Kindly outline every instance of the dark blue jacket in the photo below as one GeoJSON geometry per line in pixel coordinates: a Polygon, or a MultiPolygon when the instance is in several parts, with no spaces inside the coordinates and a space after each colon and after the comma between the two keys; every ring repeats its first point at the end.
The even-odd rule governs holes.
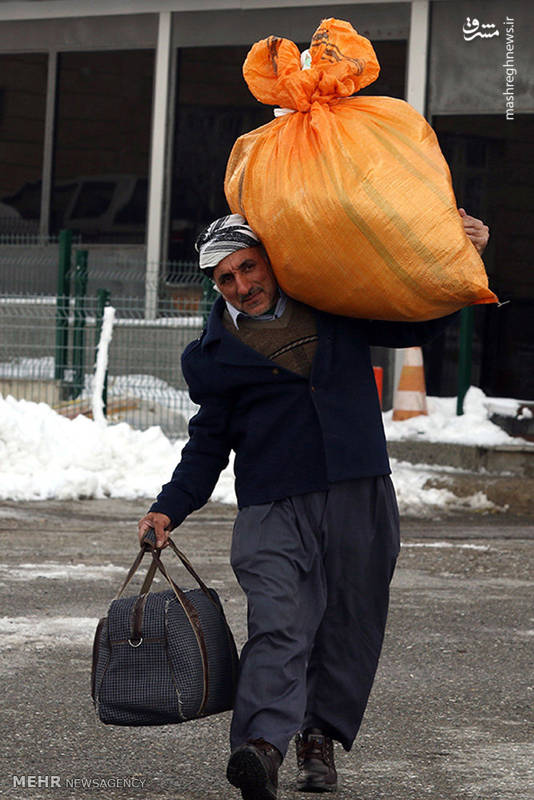
{"type": "Polygon", "coordinates": [[[209,499],[221,471],[227,465],[231,449],[235,450],[236,493],[240,507],[268,502],[288,496],[326,489],[329,483],[360,477],[388,474],[390,470],[379,402],[371,363],[369,345],[404,347],[423,344],[442,331],[452,317],[421,323],[382,322],[347,318],[316,311],[318,344],[309,380],[283,368],[238,340],[223,327],[222,316],[225,306],[223,299],[217,298],[202,336],[187,347],[182,356],[182,368],[193,401],[200,405],[200,410],[190,421],[188,441],[170,482],[165,485],[151,509],[168,515],[175,527],[192,511],[199,508],[209,499]]]}

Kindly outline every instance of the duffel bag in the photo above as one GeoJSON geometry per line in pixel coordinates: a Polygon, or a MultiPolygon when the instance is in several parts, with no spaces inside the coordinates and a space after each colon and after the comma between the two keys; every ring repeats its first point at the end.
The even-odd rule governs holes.
{"type": "Polygon", "coordinates": [[[238,658],[234,640],[217,593],[202,581],[185,555],[169,540],[169,546],[198,584],[199,588],[182,590],[170,576],[160,557],[161,550],[154,548],[155,538],[151,530],[149,541],[145,540],[106,616],[99,621],[94,640],[92,666],[92,696],[99,719],[106,724],[139,726],[178,723],[232,709],[237,678],[238,658]],[[122,594],[137,570],[146,552],[151,552],[152,560],[139,594],[123,598],[122,594]],[[148,592],[156,571],[160,571],[171,588],[165,592],[148,592]]]}

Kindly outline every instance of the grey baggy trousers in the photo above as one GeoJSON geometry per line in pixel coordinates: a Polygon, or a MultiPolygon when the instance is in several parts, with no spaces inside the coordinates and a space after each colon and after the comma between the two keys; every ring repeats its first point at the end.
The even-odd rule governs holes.
{"type": "Polygon", "coordinates": [[[385,629],[391,579],[400,546],[398,512],[394,490],[389,475],[333,483],[327,491],[310,493],[241,509],[235,521],[230,562],[248,601],[248,640],[241,653],[239,678],[231,729],[231,749],[250,739],[262,737],[285,754],[290,740],[299,729],[319,727],[349,750],[360,726],[377,667],[385,629]]]}

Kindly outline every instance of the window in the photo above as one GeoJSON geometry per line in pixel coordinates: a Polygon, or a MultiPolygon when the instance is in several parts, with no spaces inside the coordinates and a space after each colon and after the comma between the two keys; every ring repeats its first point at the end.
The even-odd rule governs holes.
{"type": "Polygon", "coordinates": [[[242,76],[242,65],[249,48],[245,46],[183,48],[179,51],[174,149],[174,160],[171,177],[171,207],[169,239],[169,260],[175,264],[170,267],[170,278],[179,280],[184,268],[180,263],[197,259],[194,244],[197,234],[212,220],[229,212],[224,193],[224,177],[227,160],[235,140],[241,135],[273,119],[272,109],[259,103],[250,92],[242,76]]]}
{"type": "Polygon", "coordinates": [[[0,55],[0,234],[5,235],[25,233],[36,234],[39,230],[41,199],[41,186],[47,78],[47,54],[32,53],[0,55]]]}
{"type": "Polygon", "coordinates": [[[72,213],[72,219],[87,218],[95,218],[102,217],[109,208],[115,191],[115,183],[108,181],[103,181],[96,180],[82,182],[72,213]]]}
{"type": "Polygon", "coordinates": [[[154,60],[154,50],[61,53],[58,62],[58,88],[51,223],[54,234],[66,226],[79,235],[82,242],[111,243],[144,243],[146,235],[147,197],[154,60]]]}

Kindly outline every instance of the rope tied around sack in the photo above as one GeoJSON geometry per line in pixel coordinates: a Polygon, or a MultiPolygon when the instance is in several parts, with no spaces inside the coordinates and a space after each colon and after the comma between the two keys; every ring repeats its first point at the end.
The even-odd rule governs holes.
{"type": "Polygon", "coordinates": [[[301,54],[294,42],[281,37],[271,36],[254,44],[248,54],[243,66],[243,75],[252,94],[261,102],[282,107],[285,112],[291,111],[308,112],[315,103],[327,106],[335,104],[341,99],[351,96],[378,78],[380,68],[375,52],[369,40],[361,35],[347,22],[332,18],[324,20],[312,37],[307,63],[301,64],[301,54]]]}

